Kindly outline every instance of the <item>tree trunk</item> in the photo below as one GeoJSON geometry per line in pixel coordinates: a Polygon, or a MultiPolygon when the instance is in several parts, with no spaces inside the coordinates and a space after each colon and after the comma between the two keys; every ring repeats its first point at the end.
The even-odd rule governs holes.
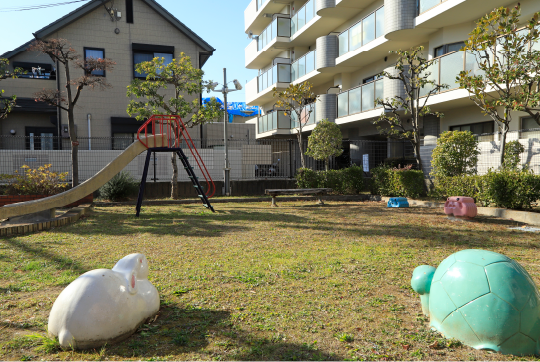
{"type": "Polygon", "coordinates": [[[329,158],[325,159],[325,170],[328,171],[329,171],[329,158]]]}
{"type": "Polygon", "coordinates": [[[79,179],[78,156],[78,148],[79,144],[78,142],[74,124],[74,113],[72,108],[68,113],[68,122],[71,145],[72,177],[72,187],[76,187],[79,183],[79,179]]]}
{"type": "Polygon", "coordinates": [[[175,200],[178,199],[178,172],[177,159],[177,155],[174,151],[171,154],[171,162],[173,170],[173,172],[171,182],[171,198],[175,200]]]}
{"type": "MultiPolygon", "coordinates": [[[[418,132],[415,132],[414,138],[414,142],[412,142],[414,149],[418,170],[422,171],[423,174],[423,164],[420,152],[421,143],[420,142],[420,137],[418,132]]],[[[423,186],[424,194],[427,195],[429,191],[427,185],[425,181],[425,175],[423,175],[423,186]]]]}
{"type": "Polygon", "coordinates": [[[505,124],[503,127],[501,144],[500,161],[501,165],[501,169],[504,168],[504,160],[506,144],[507,133],[508,131],[508,126],[505,124]]]}
{"type": "Polygon", "coordinates": [[[302,131],[299,127],[298,140],[300,153],[301,163],[301,167],[304,168],[305,168],[305,159],[303,149],[303,144],[302,131]]]}

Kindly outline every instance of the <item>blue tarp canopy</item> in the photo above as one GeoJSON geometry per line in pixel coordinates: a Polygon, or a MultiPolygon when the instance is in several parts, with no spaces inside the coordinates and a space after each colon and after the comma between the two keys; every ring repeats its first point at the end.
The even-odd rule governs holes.
{"type": "MultiPolygon", "coordinates": [[[[259,115],[259,106],[247,106],[245,102],[228,102],[227,111],[231,120],[233,116],[251,117],[255,117],[255,116],[259,115]]],[[[209,102],[211,98],[202,98],[203,105],[209,102]]],[[[216,97],[217,103],[223,104],[222,100],[216,97]]]]}

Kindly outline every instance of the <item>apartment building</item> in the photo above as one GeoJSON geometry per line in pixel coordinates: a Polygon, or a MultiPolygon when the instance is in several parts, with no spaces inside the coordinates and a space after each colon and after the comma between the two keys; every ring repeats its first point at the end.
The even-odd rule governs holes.
{"type": "MultiPolygon", "coordinates": [[[[81,7],[33,34],[36,39],[64,38],[68,40],[81,57],[109,58],[116,62],[114,69],[97,75],[106,77],[112,88],[104,91],[85,89],[75,109],[75,122],[77,135],[82,138],[93,137],[123,137],[125,141],[110,145],[105,142],[94,142],[94,147],[123,148],[126,144],[125,138],[133,138],[141,123],[127,115],[126,109],[130,99],[126,98],[126,87],[136,78],[144,78],[145,74],[139,74],[135,69],[136,64],[157,57],[163,57],[167,63],[182,52],[190,56],[193,65],[201,69],[215,49],[167,11],[154,0],[92,0],[81,7]]],[[[64,69],[55,65],[47,55],[28,51],[31,41],[15,49],[0,56],[9,59],[11,68],[20,67],[27,71],[17,78],[3,80],[0,85],[7,95],[15,94],[18,98],[16,107],[0,125],[0,136],[6,141],[9,136],[26,136],[26,149],[37,150],[49,150],[63,148],[56,136],[68,137],[67,114],[43,103],[35,102],[32,94],[44,88],[61,89],[65,87],[64,69]]],[[[200,138],[200,127],[191,131],[193,138],[200,138]]],[[[80,77],[82,70],[72,69],[72,78],[80,77]]]]}
{"type": "MultiPolygon", "coordinates": [[[[401,83],[382,78],[381,71],[393,72],[396,58],[390,51],[423,45],[428,59],[439,58],[431,76],[438,82],[449,84],[450,88],[430,98],[429,103],[433,110],[444,113],[444,118],[425,117],[421,130],[426,150],[432,149],[438,135],[445,130],[469,130],[476,134],[497,132],[497,125],[469,100],[467,91],[459,88],[455,81],[458,72],[475,66],[472,59],[459,50],[474,27],[477,19],[499,6],[515,6],[517,1],[499,0],[297,0],[292,1],[272,0],[252,0],[245,11],[245,32],[253,38],[245,50],[245,67],[258,70],[258,75],[246,85],[246,104],[260,106],[262,113],[257,122],[257,138],[292,138],[294,134],[295,121],[275,107],[271,89],[284,90],[290,83],[311,82],[314,86],[314,91],[319,97],[314,112],[304,130],[308,135],[320,120],[327,119],[340,125],[345,139],[378,140],[383,139],[372,122],[382,113],[374,104],[374,99],[393,97],[404,93],[401,83]]],[[[531,129],[540,127],[525,114],[515,113],[511,130],[531,129]]],[[[536,0],[520,1],[524,22],[540,9],[540,3],[536,0]]],[[[520,138],[532,137],[528,132],[517,132],[520,138]]],[[[388,141],[388,157],[392,155],[391,141],[388,141]]],[[[492,141],[494,136],[488,136],[484,141],[492,141]]]]}

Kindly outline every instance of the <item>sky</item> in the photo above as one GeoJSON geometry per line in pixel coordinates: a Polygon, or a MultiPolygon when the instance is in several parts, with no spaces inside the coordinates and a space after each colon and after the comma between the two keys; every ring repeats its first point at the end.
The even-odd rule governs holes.
{"type": "MultiPolygon", "coordinates": [[[[227,68],[227,78],[229,82],[236,78],[243,85],[257,76],[257,71],[245,69],[244,64],[244,50],[250,41],[244,31],[244,11],[250,0],[228,0],[224,1],[214,0],[207,1],[197,0],[157,0],[157,2],[217,50],[204,66],[205,79],[223,83],[223,68],[227,68]]],[[[0,54],[14,49],[33,38],[32,33],[40,29],[84,4],[85,2],[27,11],[20,11],[4,12],[9,8],[67,2],[71,0],[0,0],[0,54]]],[[[228,96],[228,101],[245,102],[245,88],[241,91],[231,92],[228,96]]],[[[219,92],[212,95],[223,98],[219,92]]]]}

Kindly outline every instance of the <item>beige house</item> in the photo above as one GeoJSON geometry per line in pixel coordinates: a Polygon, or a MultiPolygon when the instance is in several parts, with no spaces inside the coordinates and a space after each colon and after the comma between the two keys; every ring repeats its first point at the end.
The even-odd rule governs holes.
{"type": "MultiPolygon", "coordinates": [[[[170,61],[181,52],[188,54],[194,66],[201,68],[212,54],[215,49],[153,0],[93,0],[33,34],[36,39],[66,38],[82,57],[106,57],[116,62],[114,69],[103,74],[113,87],[104,91],[84,89],[75,111],[76,134],[83,139],[89,137],[104,137],[108,140],[93,141],[92,149],[123,148],[122,144],[115,145],[111,137],[133,137],[142,123],[127,115],[126,110],[129,100],[126,96],[126,88],[134,78],[142,76],[135,71],[135,64],[158,56],[170,61]]],[[[18,98],[16,107],[0,125],[0,136],[6,140],[6,136],[27,136],[25,148],[34,150],[63,148],[53,137],[58,135],[67,136],[67,113],[42,103],[33,101],[33,93],[44,88],[64,89],[64,69],[58,69],[48,56],[39,53],[27,51],[32,41],[0,56],[9,59],[11,67],[22,67],[28,72],[17,79],[6,79],[0,84],[6,95],[16,94],[18,98]]],[[[192,138],[200,138],[200,128],[191,130],[192,138]]],[[[74,70],[73,78],[78,78],[80,70],[74,70]]],[[[81,141],[81,147],[85,148],[85,143],[81,141]]]]}

